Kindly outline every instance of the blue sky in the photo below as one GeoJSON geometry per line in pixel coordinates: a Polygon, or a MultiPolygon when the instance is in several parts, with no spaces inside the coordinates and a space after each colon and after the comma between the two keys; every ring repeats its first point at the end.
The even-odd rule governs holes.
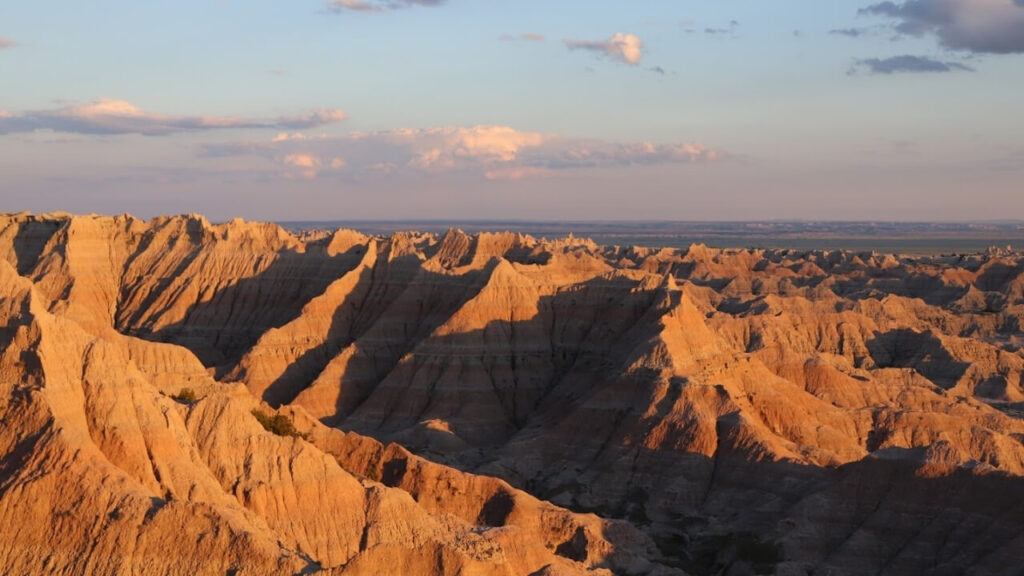
{"type": "Polygon", "coordinates": [[[5,3],[0,14],[0,210],[157,214],[201,211],[214,219],[503,218],[566,219],[752,219],[775,218],[927,220],[1024,218],[1024,3],[1019,0],[800,1],[676,0],[672,1],[376,0],[229,1],[203,0],[171,3],[114,1],[5,3]]]}

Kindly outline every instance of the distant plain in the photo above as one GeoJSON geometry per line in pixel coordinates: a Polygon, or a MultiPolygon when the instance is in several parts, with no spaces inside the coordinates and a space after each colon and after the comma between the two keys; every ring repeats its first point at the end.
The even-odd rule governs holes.
{"type": "Polygon", "coordinates": [[[351,228],[367,234],[387,235],[402,230],[442,233],[453,227],[468,233],[510,231],[547,239],[572,235],[589,238],[602,245],[665,247],[679,248],[699,243],[718,248],[770,248],[774,249],[871,251],[915,255],[983,252],[990,247],[1024,249],[1024,221],[957,222],[953,223],[851,221],[845,222],[783,221],[739,222],[603,221],[433,220],[337,220],[339,221],[278,222],[290,230],[351,228]]]}

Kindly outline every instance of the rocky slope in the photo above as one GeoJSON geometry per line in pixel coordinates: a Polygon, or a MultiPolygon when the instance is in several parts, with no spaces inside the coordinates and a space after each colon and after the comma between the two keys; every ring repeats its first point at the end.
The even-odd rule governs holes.
{"type": "Polygon", "coordinates": [[[197,216],[152,219],[20,214],[0,218],[0,310],[4,349],[0,369],[0,511],[9,529],[0,533],[0,564],[11,573],[275,573],[558,574],[564,573],[1015,574],[1024,559],[1024,256],[1008,253],[912,258],[869,253],[603,247],[581,239],[544,240],[515,234],[407,233],[375,238],[344,230],[294,235],[274,225],[236,221],[216,226],[197,216]],[[295,424],[281,436],[266,431],[252,410],[295,424]]]}

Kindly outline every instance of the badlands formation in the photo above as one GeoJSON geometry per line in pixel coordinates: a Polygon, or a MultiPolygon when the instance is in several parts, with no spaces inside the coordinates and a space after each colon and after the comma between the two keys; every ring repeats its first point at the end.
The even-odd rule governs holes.
{"type": "Polygon", "coordinates": [[[579,239],[544,240],[515,234],[407,233],[375,238],[344,230],[294,235],[275,225],[236,221],[215,225],[198,216],[155,218],[16,214],[0,217],[0,571],[6,574],[508,574],[765,574],[796,575],[917,574],[1019,574],[1024,558],[1024,256],[1008,253],[910,258],[870,253],[604,247],[579,239]]]}

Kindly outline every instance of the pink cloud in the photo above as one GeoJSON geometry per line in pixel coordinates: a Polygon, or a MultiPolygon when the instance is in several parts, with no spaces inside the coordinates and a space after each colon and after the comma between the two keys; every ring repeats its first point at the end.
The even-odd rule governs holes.
{"type": "Polygon", "coordinates": [[[288,154],[282,158],[282,163],[290,169],[285,171],[285,176],[289,178],[299,178],[309,180],[317,179],[318,171],[317,169],[320,164],[319,158],[306,154],[288,154]]]}
{"type": "Polygon", "coordinates": [[[490,180],[513,180],[551,176],[560,171],[619,166],[637,166],[663,164],[686,164],[716,161],[722,157],[720,152],[699,143],[616,142],[594,139],[578,139],[555,134],[521,131],[506,126],[483,125],[468,127],[445,127],[418,129],[403,128],[369,133],[358,132],[339,137],[312,139],[276,136],[272,141],[209,145],[204,148],[204,156],[260,156],[283,163],[291,169],[322,172],[327,166],[354,174],[474,172],[490,180]]]}
{"type": "Polygon", "coordinates": [[[632,66],[639,64],[643,57],[644,42],[638,37],[632,34],[617,33],[608,39],[592,41],[580,40],[566,40],[565,45],[571,50],[585,50],[599,53],[611,59],[625,63],[632,66]]]}
{"type": "Polygon", "coordinates": [[[517,168],[501,168],[485,172],[484,175],[487,180],[518,180],[551,177],[556,173],[549,169],[541,167],[519,167],[517,168]]]}

